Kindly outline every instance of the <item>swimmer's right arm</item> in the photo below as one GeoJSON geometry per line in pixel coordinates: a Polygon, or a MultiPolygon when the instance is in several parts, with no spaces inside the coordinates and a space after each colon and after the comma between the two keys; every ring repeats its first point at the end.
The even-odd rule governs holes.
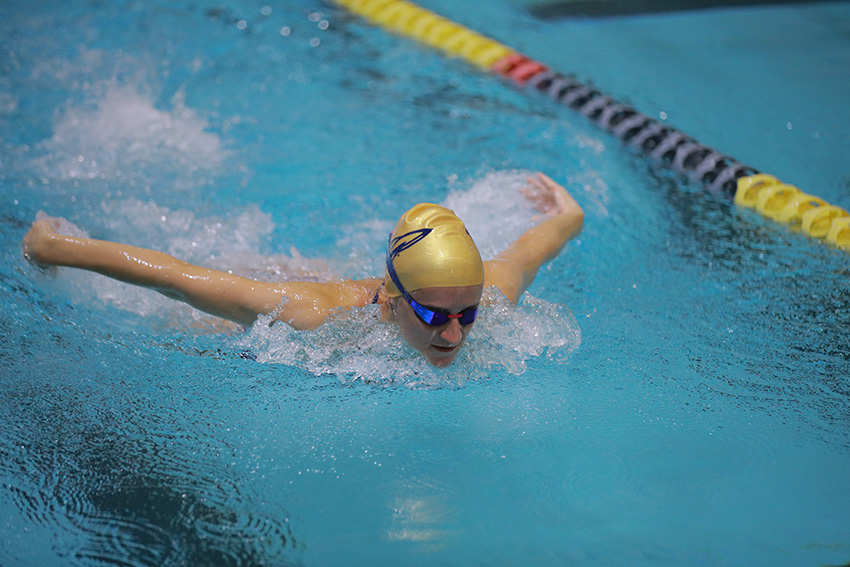
{"type": "Polygon", "coordinates": [[[23,251],[28,260],[36,264],[72,267],[95,272],[128,283],[148,288],[188,304],[207,313],[246,325],[251,325],[259,315],[275,312],[276,318],[298,329],[312,329],[320,325],[333,310],[339,307],[368,304],[376,286],[374,282],[284,282],[280,283],[260,282],[229,273],[194,265],[161,252],[108,241],[60,235],[55,230],[57,220],[48,218],[36,221],[23,240],[23,251]],[[287,301],[282,305],[284,295],[287,301]]]}

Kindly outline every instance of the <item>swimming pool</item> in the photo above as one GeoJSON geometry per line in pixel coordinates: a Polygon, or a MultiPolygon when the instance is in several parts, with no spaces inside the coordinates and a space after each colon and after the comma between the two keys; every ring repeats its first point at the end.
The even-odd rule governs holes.
{"type": "MultiPolygon", "coordinates": [[[[0,112],[3,268],[0,555],[2,565],[471,565],[837,565],[850,561],[850,412],[848,330],[850,267],[847,254],[812,241],[657,171],[573,113],[380,30],[329,4],[298,0],[283,6],[241,0],[233,3],[5,3],[0,10],[0,112]],[[184,258],[267,278],[379,274],[386,231],[404,208],[424,198],[453,205],[490,252],[530,221],[514,191],[522,172],[541,169],[567,185],[588,214],[584,234],[539,275],[526,302],[515,309],[498,303],[484,314],[466,357],[442,373],[423,367],[387,329],[362,334],[359,320],[342,320],[314,334],[257,327],[246,332],[211,333],[208,320],[163,298],[70,270],[41,275],[20,258],[20,239],[39,209],[64,217],[93,235],[166,250],[184,258]]],[[[848,86],[847,3],[799,5],[592,20],[538,20],[516,3],[427,1],[422,4],[580,78],[719,149],[847,209],[848,86]]]]}

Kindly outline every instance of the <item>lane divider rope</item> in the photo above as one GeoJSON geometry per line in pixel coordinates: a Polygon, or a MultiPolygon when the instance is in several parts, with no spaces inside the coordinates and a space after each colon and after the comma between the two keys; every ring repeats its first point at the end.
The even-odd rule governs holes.
{"type": "Polygon", "coordinates": [[[734,199],[736,204],[756,210],[761,214],[778,222],[789,224],[793,228],[797,229],[814,238],[821,239],[840,248],[850,251],[850,213],[839,207],[833,206],[818,197],[800,191],[797,187],[783,183],[775,177],[767,174],[759,174],[740,178],[734,199]]]}
{"type": "Polygon", "coordinates": [[[703,185],[708,192],[726,195],[741,206],[754,209],[764,216],[798,229],[815,238],[821,239],[850,252],[850,213],[778,180],[700,143],[670,126],[661,123],[571,77],[554,72],[546,66],[498,42],[406,0],[332,0],[351,11],[392,32],[415,39],[454,57],[460,57],[472,64],[511,81],[518,87],[541,92],[556,102],[575,110],[640,153],[684,176],[693,183],[703,185]]]}

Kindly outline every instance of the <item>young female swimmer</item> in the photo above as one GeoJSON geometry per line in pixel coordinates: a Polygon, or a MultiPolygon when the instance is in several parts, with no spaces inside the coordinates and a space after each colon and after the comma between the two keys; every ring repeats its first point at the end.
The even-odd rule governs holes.
{"type": "Polygon", "coordinates": [[[96,272],[125,282],[149,288],[216,316],[250,326],[260,315],[275,312],[276,319],[302,331],[320,326],[332,311],[379,303],[384,321],[396,322],[404,339],[434,366],[445,367],[452,363],[473,326],[484,288],[495,285],[511,302],[516,302],[534,279],[541,265],[557,256],[566,243],[581,232],[584,214],[581,208],[562,186],[540,172],[523,192],[546,218],[521,236],[493,259],[484,263],[463,222],[448,209],[429,203],[418,204],[402,215],[390,237],[387,252],[385,277],[354,281],[318,282],[289,281],[277,283],[263,282],[189,264],[164,253],[106,241],[56,234],[57,219],[37,220],[23,239],[24,257],[36,264],[73,267],[96,272]]]}

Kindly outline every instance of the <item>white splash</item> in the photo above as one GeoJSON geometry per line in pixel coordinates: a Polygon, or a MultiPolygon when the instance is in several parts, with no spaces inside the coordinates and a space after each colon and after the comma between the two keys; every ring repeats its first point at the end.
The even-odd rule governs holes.
{"type": "Polygon", "coordinates": [[[537,212],[520,192],[522,188],[527,186],[527,178],[534,176],[535,172],[520,170],[489,172],[482,178],[474,181],[471,187],[452,191],[441,204],[453,210],[463,221],[478,247],[483,259],[490,259],[506,248],[527,229],[533,224],[532,220],[537,212]]]}
{"type": "Polygon", "coordinates": [[[576,320],[567,308],[538,299],[526,294],[516,306],[495,290],[488,290],[477,321],[462,350],[451,366],[444,369],[435,368],[403,340],[396,325],[380,322],[380,307],[370,306],[340,313],[314,331],[296,331],[281,323],[272,325],[272,315],[261,317],[245,335],[233,339],[234,349],[251,351],[258,362],[283,364],[300,368],[317,375],[334,374],[347,381],[356,380],[385,385],[400,384],[413,388],[456,387],[471,381],[485,379],[498,370],[520,376],[525,372],[528,360],[544,355],[557,362],[564,362],[581,343],[581,334],[576,320]]]}
{"type": "Polygon", "coordinates": [[[197,184],[197,174],[215,170],[228,154],[217,135],[207,131],[208,125],[195,111],[185,106],[182,93],[177,93],[171,100],[173,108],[168,111],[157,109],[150,95],[143,94],[135,87],[109,84],[100,98],[66,109],[59,117],[55,125],[52,138],[42,144],[51,157],[45,166],[47,176],[75,180],[93,180],[97,179],[118,180],[125,186],[143,185],[152,177],[166,171],[173,173],[175,182],[169,189],[178,189],[197,184]]]}

